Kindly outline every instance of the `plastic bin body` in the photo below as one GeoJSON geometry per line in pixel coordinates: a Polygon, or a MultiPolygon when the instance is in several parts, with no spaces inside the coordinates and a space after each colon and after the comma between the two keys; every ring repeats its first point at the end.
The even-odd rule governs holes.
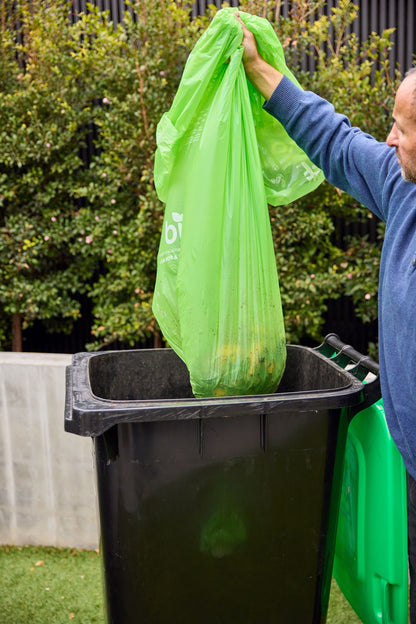
{"type": "Polygon", "coordinates": [[[174,624],[251,623],[307,624],[325,622],[330,585],[346,435],[352,411],[362,403],[372,384],[366,385],[313,349],[289,345],[286,372],[276,395],[203,399],[192,399],[188,373],[182,361],[169,349],[131,351],[76,355],[68,372],[66,430],[94,437],[108,622],[112,624],[174,624]]]}

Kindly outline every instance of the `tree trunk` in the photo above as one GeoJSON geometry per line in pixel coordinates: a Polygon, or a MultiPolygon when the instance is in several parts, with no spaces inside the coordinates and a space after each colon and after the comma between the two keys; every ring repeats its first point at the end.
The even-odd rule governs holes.
{"type": "Polygon", "coordinates": [[[12,321],[12,352],[22,352],[22,317],[18,314],[13,314],[12,321]]]}
{"type": "Polygon", "coordinates": [[[156,331],[153,335],[154,341],[154,348],[162,348],[163,346],[162,341],[162,337],[160,331],[156,331]]]}

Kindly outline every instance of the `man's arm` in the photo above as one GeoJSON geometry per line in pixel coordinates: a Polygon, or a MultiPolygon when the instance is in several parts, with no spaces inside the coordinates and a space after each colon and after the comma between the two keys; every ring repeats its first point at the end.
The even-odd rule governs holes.
{"type": "Polygon", "coordinates": [[[243,61],[247,77],[253,85],[266,99],[264,109],[281,122],[290,136],[305,152],[315,165],[322,169],[329,182],[350,194],[384,220],[386,216],[383,202],[385,183],[393,184],[400,175],[400,169],[392,149],[356,128],[352,128],[348,119],[343,115],[337,114],[330,103],[311,92],[303,91],[260,57],[254,36],[236,15],[242,25],[244,50],[243,61]],[[397,175],[391,176],[394,167],[397,175]]]}
{"type": "Polygon", "coordinates": [[[284,75],[266,62],[259,54],[255,38],[252,32],[248,30],[236,11],[236,17],[242,27],[243,33],[243,37],[242,44],[244,48],[243,61],[246,74],[249,80],[267,101],[268,100],[282,79],[284,75]]]}

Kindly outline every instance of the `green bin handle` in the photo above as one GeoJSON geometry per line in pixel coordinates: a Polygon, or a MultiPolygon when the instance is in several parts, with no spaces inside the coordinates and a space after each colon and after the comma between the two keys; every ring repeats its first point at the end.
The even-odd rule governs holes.
{"type": "Polygon", "coordinates": [[[379,364],[369,356],[365,356],[351,346],[343,342],[336,333],[329,333],[321,344],[314,349],[344,369],[348,368],[348,372],[352,374],[359,380],[365,382],[364,391],[364,400],[357,406],[353,407],[352,411],[352,415],[376,403],[381,397],[381,393],[379,371],[379,364]],[[366,380],[370,372],[373,378],[366,380]]]}

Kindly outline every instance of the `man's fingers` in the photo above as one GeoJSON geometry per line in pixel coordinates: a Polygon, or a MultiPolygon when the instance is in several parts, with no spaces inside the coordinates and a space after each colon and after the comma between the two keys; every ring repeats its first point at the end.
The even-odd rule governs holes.
{"type": "Polygon", "coordinates": [[[237,10],[234,14],[236,18],[239,22],[243,28],[246,28],[244,23],[241,19],[241,18],[237,10]]]}

